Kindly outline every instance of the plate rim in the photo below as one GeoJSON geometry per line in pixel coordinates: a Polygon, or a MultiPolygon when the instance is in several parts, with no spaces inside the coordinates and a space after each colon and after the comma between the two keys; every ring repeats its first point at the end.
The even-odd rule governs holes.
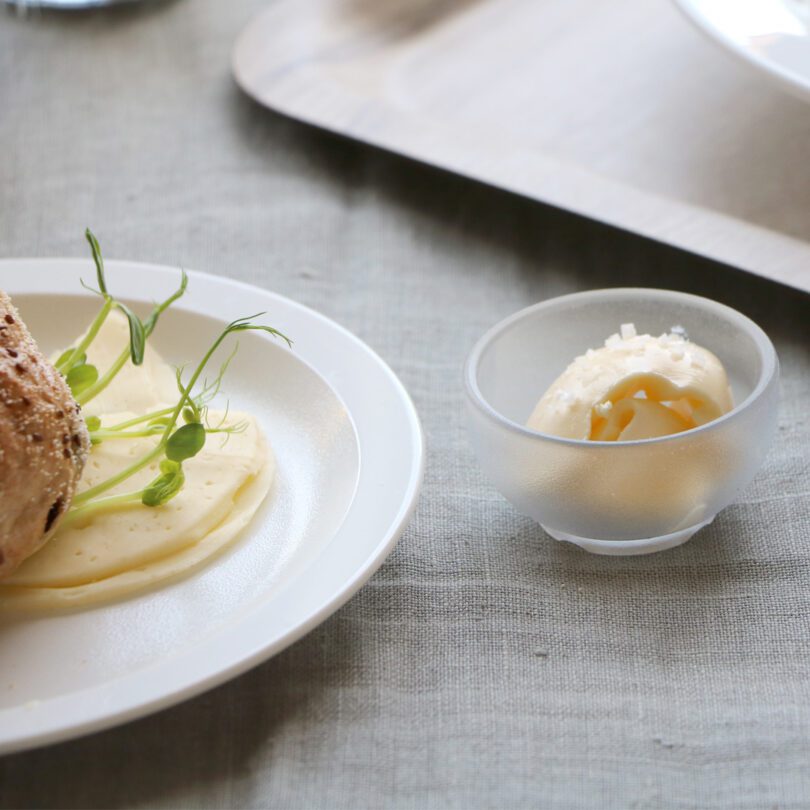
{"type": "MultiPolygon", "coordinates": [[[[374,349],[344,326],[315,309],[267,288],[237,279],[196,270],[187,270],[190,282],[199,277],[209,283],[269,297],[339,333],[369,358],[384,375],[401,405],[411,433],[410,440],[409,474],[395,513],[386,519],[387,527],[379,540],[352,574],[325,598],[319,598],[317,607],[298,619],[285,631],[199,678],[189,677],[174,678],[170,688],[152,688],[150,697],[119,700],[119,706],[106,706],[79,720],[52,720],[39,729],[0,737],[0,755],[19,752],[77,738],[142,718],[213,689],[259,665],[303,637],[343,606],[374,574],[393,550],[409,522],[417,506],[425,471],[425,437],[417,409],[402,381],[374,349]]],[[[49,698],[41,704],[62,708],[85,702],[88,696],[112,689],[120,689],[122,684],[135,680],[154,680],[155,669],[183,660],[183,653],[141,666],[133,672],[111,678],[96,685],[49,698]]],[[[0,275],[11,270],[32,270],[36,267],[61,266],[89,269],[89,260],[72,257],[1,257],[0,275]]],[[[105,265],[112,269],[125,266],[162,274],[178,271],[172,265],[117,259],[105,259],[105,265]]],[[[24,704],[0,710],[0,719],[18,721],[40,705],[24,704]]],[[[317,374],[341,401],[346,401],[339,389],[308,358],[298,357],[300,361],[317,374]]],[[[49,293],[32,288],[30,277],[26,277],[16,291],[10,286],[10,295],[49,293]]],[[[265,599],[245,616],[240,617],[240,622],[247,622],[269,604],[265,599]]],[[[205,640],[209,645],[226,631],[226,627],[220,627],[205,640]]],[[[347,412],[359,439],[361,430],[347,405],[347,412]]],[[[356,504],[356,493],[343,523],[356,504]]],[[[309,564],[298,576],[309,571],[309,564]]],[[[80,288],[75,294],[82,297],[80,288]]]]}
{"type": "Polygon", "coordinates": [[[717,27],[701,9],[701,0],[672,0],[673,4],[692,25],[703,35],[744,63],[780,86],[784,90],[805,101],[810,101],[810,74],[805,81],[796,73],[789,70],[773,60],[761,56],[732,37],[724,29],[717,27]]]}

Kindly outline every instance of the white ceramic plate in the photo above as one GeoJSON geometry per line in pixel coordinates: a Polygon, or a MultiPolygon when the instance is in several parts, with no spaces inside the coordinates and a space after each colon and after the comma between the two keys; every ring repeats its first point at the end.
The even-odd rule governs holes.
{"type": "MultiPolygon", "coordinates": [[[[262,319],[294,339],[293,351],[263,333],[243,333],[225,382],[231,404],[258,416],[277,456],[278,472],[270,497],[236,546],[195,575],[150,594],[84,612],[36,618],[0,618],[0,753],[46,744],[105,728],[163,708],[213,687],[268,658],[315,627],[359,589],[392,550],[414,508],[423,473],[423,442],[418,416],[402,384],[376,354],[346,330],[316,312],[270,292],[225,279],[192,272],[187,295],[164,316],[151,339],[168,360],[179,363],[195,360],[228,320],[266,310],[262,319]]],[[[45,352],[67,345],[92,317],[99,300],[79,288],[79,277],[94,281],[91,263],[71,260],[0,260],[0,287],[9,292],[45,352]]],[[[141,307],[168,294],[178,283],[178,270],[132,263],[108,262],[108,284],[118,297],[141,307]]]]}
{"type": "Polygon", "coordinates": [[[713,39],[733,53],[776,81],[795,94],[810,100],[810,0],[675,0],[676,4],[696,25],[713,39]]]}

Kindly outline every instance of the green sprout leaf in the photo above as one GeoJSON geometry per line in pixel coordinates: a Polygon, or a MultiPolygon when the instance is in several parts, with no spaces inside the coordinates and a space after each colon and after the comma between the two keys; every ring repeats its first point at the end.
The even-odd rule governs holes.
{"type": "Polygon", "coordinates": [[[103,260],[99,243],[95,236],[89,228],[87,228],[85,234],[87,240],[90,246],[93,258],[96,266],[98,287],[101,293],[106,296],[107,292],[104,270],[103,260]]]}
{"type": "MultiPolygon", "coordinates": [[[[133,343],[131,334],[130,346],[124,349],[96,384],[84,392],[82,398],[78,400],[80,405],[84,405],[106,388],[125,365],[128,359],[136,359],[132,354],[133,343]]],[[[188,280],[185,271],[181,271],[182,275],[180,286],[171,296],[161,303],[155,304],[152,312],[147,320],[142,323],[144,342],[148,339],[154,329],[161,314],[174,302],[183,295],[186,289],[188,280]]],[[[123,307],[120,302],[116,302],[108,295],[106,305],[112,306],[114,302],[116,306],[123,307]]],[[[129,320],[132,329],[133,321],[129,320]]]]}
{"type": "Polygon", "coordinates": [[[82,352],[77,355],[76,348],[72,347],[62,352],[55,364],[56,369],[65,376],[73,366],[86,363],[87,357],[86,352],[82,352]]]}
{"type": "Polygon", "coordinates": [[[62,352],[55,364],[56,367],[59,368],[66,364],[67,361],[72,358],[75,348],[71,347],[62,352]]]}
{"type": "Polygon", "coordinates": [[[184,420],[187,424],[199,422],[201,421],[198,413],[190,406],[183,408],[182,415],[184,420]]]}
{"type": "Polygon", "coordinates": [[[188,277],[186,271],[181,268],[181,281],[177,290],[170,296],[162,302],[155,305],[151,314],[144,324],[146,337],[150,336],[158,322],[160,315],[176,301],[183,296],[187,288],[188,282],[188,277]]]}
{"type": "Polygon", "coordinates": [[[230,323],[224,331],[222,337],[232,333],[243,331],[263,331],[286,342],[289,347],[292,347],[292,341],[285,335],[272,327],[260,324],[252,323],[252,320],[265,314],[264,311],[253,315],[237,319],[230,323]]]}
{"type": "Polygon", "coordinates": [[[180,462],[196,456],[205,444],[206,434],[205,426],[198,422],[192,422],[182,426],[171,435],[166,443],[166,456],[170,461],[180,462]]]}
{"type": "Polygon", "coordinates": [[[102,440],[95,432],[101,430],[101,419],[97,416],[87,416],[85,419],[85,423],[90,436],[91,445],[96,445],[100,444],[102,440]]]}
{"type": "MultiPolygon", "coordinates": [[[[237,319],[226,326],[201,358],[186,384],[182,383],[182,369],[177,370],[177,380],[180,397],[173,407],[143,416],[139,416],[108,428],[100,438],[109,438],[108,433],[122,435],[122,429],[168,414],[168,420],[157,445],[151,450],[125,468],[109,478],[77,494],[73,499],[71,512],[82,510],[101,495],[131,477],[151,463],[164,457],[178,463],[196,455],[205,444],[206,432],[239,432],[240,426],[229,428],[207,429],[203,421],[205,414],[205,402],[218,391],[221,378],[228,361],[221,368],[219,377],[211,386],[203,380],[201,392],[193,393],[208,363],[221,344],[231,333],[251,330],[262,331],[282,339],[291,346],[291,341],[284,335],[272,327],[251,323],[252,316],[237,319]],[[188,423],[175,430],[178,421],[186,408],[190,408],[199,414],[200,420],[188,423]]],[[[160,479],[160,488],[155,480],[148,488],[150,493],[143,502],[152,501],[159,502],[165,489],[177,485],[175,479],[160,479]]],[[[78,401],[81,405],[101,389],[106,381],[103,377],[78,401]]],[[[186,278],[184,273],[180,289],[169,301],[180,295],[185,288],[186,278]]],[[[153,323],[151,319],[144,324],[147,338],[153,323]]],[[[109,376],[117,370],[115,364],[104,376],[109,376]]],[[[111,496],[100,500],[109,501],[123,496],[111,496]]],[[[182,473],[164,473],[163,476],[176,476],[182,473]]],[[[124,352],[122,364],[129,355],[124,352]]],[[[160,309],[163,305],[158,305],[154,314],[160,309]]]]}
{"type": "Polygon", "coordinates": [[[179,493],[184,485],[185,478],[181,464],[170,462],[171,468],[165,461],[160,464],[161,474],[145,487],[141,496],[141,502],[147,507],[156,507],[165,504],[179,493]]]}
{"type": "Polygon", "coordinates": [[[130,358],[135,366],[141,365],[143,361],[146,341],[145,327],[141,320],[124,304],[120,302],[116,302],[116,306],[127,318],[129,323],[130,341],[130,358]]]}
{"type": "Polygon", "coordinates": [[[81,392],[87,389],[95,383],[99,375],[96,366],[84,363],[82,364],[73,366],[67,375],[67,382],[74,397],[78,396],[81,392]]]}

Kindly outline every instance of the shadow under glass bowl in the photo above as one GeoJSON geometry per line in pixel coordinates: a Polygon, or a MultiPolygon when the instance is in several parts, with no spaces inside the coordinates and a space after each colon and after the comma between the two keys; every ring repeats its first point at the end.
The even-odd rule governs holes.
{"type": "Polygon", "coordinates": [[[573,542],[592,552],[606,554],[643,554],[679,545],[712,520],[753,479],[772,441],[777,421],[779,363],[770,339],[753,321],[729,307],[701,297],[666,290],[621,288],[579,293],[552,299],[522,310],[494,326],[478,341],[467,359],[464,372],[470,433],[479,461],[497,488],[518,510],[538,521],[553,538],[573,542]],[[600,442],[559,438],[528,429],[524,425],[540,397],[576,356],[599,346],[624,323],[634,323],[639,334],[659,335],[681,325],[691,340],[716,354],[727,371],[736,404],[732,411],[701,427],[664,437],[628,442],[600,442]]]}

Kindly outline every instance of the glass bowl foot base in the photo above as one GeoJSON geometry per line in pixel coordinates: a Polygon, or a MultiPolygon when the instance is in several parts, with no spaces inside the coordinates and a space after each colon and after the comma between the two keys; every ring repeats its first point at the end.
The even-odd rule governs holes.
{"type": "Polygon", "coordinates": [[[661,551],[681,545],[691,538],[694,534],[712,522],[714,515],[711,518],[691,527],[668,534],[655,537],[632,540],[601,540],[576,536],[541,525],[545,532],[558,541],[573,543],[591,553],[605,555],[641,555],[661,551]]]}

